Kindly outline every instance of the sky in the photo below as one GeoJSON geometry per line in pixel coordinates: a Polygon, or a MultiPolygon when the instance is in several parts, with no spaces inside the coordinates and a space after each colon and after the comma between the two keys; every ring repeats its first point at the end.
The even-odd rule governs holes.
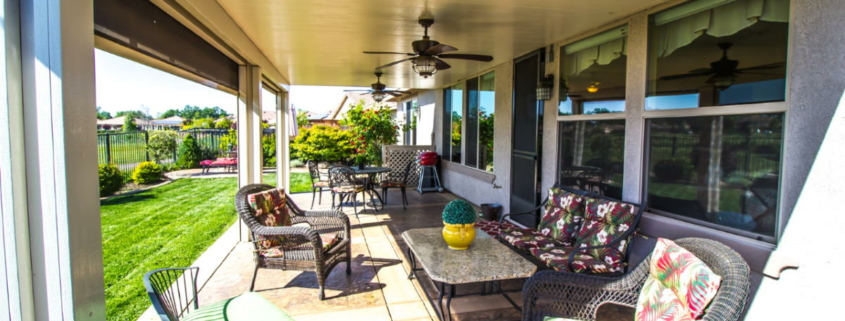
{"type": "MultiPolygon", "coordinates": [[[[181,109],[186,105],[202,107],[219,107],[232,114],[236,113],[237,97],[233,95],[106,52],[96,48],[95,53],[96,96],[97,106],[114,115],[117,111],[132,110],[142,110],[155,117],[169,109],[181,109]]],[[[299,110],[306,110],[324,114],[337,107],[343,96],[343,89],[369,89],[360,87],[295,86],[291,86],[290,101],[299,110]]],[[[273,100],[262,99],[262,106],[273,100]]]]}

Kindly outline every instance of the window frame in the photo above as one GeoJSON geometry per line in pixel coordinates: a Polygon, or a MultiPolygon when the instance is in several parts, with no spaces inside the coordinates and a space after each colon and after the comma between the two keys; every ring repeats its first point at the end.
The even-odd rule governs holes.
{"type": "MultiPolygon", "coordinates": [[[[647,76],[641,79],[643,92],[641,93],[643,98],[641,114],[638,120],[642,126],[642,145],[639,150],[641,156],[640,199],[645,203],[648,198],[649,184],[650,144],[651,130],[649,124],[650,120],[658,119],[694,117],[706,117],[776,113],[784,113],[784,123],[788,115],[791,85],[789,76],[792,65],[792,36],[790,33],[786,41],[787,50],[784,75],[785,83],[784,101],[773,101],[715,106],[701,106],[694,108],[686,108],[659,110],[646,110],[645,100],[648,96],[648,81],[647,76]]],[[[704,228],[723,232],[750,241],[763,242],[768,245],[776,246],[782,236],[784,223],[789,217],[782,212],[780,200],[783,196],[783,175],[779,175],[777,193],[778,201],[775,216],[775,227],[773,236],[765,235],[688,217],[681,215],[652,208],[647,204],[646,211],[664,217],[676,220],[704,228]]],[[[663,11],[690,4],[685,2],[654,9],[647,12],[645,27],[645,39],[648,43],[647,48],[650,48],[653,16],[663,11]]],[[[779,173],[783,173],[785,166],[784,158],[786,145],[786,124],[784,124],[779,163],[779,173]]],[[[648,70],[650,61],[651,51],[646,49],[643,69],[648,70]]],[[[793,24],[794,16],[790,15],[788,24],[793,24]]]]}
{"type": "MultiPolygon", "coordinates": [[[[493,73],[494,75],[493,81],[494,95],[496,92],[495,88],[497,84],[496,73],[496,68],[491,68],[456,82],[448,84],[442,88],[444,109],[443,110],[443,127],[441,133],[443,136],[441,140],[444,145],[442,160],[471,169],[492,175],[495,172],[473,166],[467,165],[466,160],[466,152],[468,145],[466,141],[467,119],[469,96],[469,91],[467,87],[467,81],[471,79],[478,79],[479,105],[478,107],[480,112],[480,99],[481,77],[493,73]],[[451,103],[454,98],[450,92],[455,85],[462,85],[462,90],[461,96],[462,102],[461,135],[461,160],[458,162],[451,160],[451,119],[452,107],[451,103]],[[449,135],[449,155],[448,159],[445,157],[447,134],[449,135]]],[[[481,146],[480,142],[481,138],[481,122],[480,117],[476,124],[477,138],[475,143],[476,149],[476,162],[478,163],[481,158],[481,146]]],[[[495,114],[496,102],[494,98],[494,103],[492,107],[493,114],[495,114]]],[[[493,161],[495,170],[495,156],[493,161]]],[[[494,131],[494,141],[495,139],[495,129],[494,131]]],[[[483,166],[479,163],[478,166],[483,166]]]]}

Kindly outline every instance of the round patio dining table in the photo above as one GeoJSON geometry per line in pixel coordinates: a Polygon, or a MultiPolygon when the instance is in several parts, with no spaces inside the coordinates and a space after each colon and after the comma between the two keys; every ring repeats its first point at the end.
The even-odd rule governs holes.
{"type": "Polygon", "coordinates": [[[389,172],[391,171],[391,168],[384,167],[368,166],[362,169],[361,169],[356,166],[351,168],[355,171],[356,175],[367,175],[366,190],[370,195],[371,200],[373,204],[373,208],[376,210],[383,210],[384,206],[383,200],[381,196],[375,188],[376,187],[372,184],[374,176],[377,174],[389,172]],[[378,207],[378,205],[382,205],[380,209],[378,207]],[[376,203],[376,199],[378,199],[378,204],[376,203]]]}

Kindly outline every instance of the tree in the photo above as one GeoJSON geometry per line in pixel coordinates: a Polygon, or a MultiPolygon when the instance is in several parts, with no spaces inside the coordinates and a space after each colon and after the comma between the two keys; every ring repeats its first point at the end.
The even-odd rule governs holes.
{"type": "Polygon", "coordinates": [[[191,134],[185,135],[185,137],[179,149],[178,155],[177,166],[183,169],[193,168],[197,167],[201,157],[202,152],[199,146],[194,138],[191,134]]]}
{"type": "Polygon", "coordinates": [[[112,118],[111,114],[109,112],[105,111],[103,111],[101,107],[96,107],[97,113],[97,119],[101,120],[110,119],[112,118]]]}
{"type": "Polygon", "coordinates": [[[219,119],[214,123],[214,128],[221,129],[231,129],[233,123],[230,119],[226,117],[223,117],[219,119]]]}
{"type": "Polygon", "coordinates": [[[296,119],[297,124],[298,128],[303,128],[307,126],[308,126],[309,122],[308,118],[307,113],[303,112],[297,114],[296,119]]]}
{"type": "Polygon", "coordinates": [[[339,129],[335,127],[320,125],[316,125],[309,128],[302,129],[296,137],[290,147],[291,153],[293,157],[303,160],[322,161],[342,161],[347,160],[354,154],[353,139],[351,132],[339,129]]]}
{"type": "Polygon", "coordinates": [[[396,144],[399,132],[399,128],[390,113],[389,109],[383,106],[371,106],[365,109],[363,100],[352,106],[346,115],[346,118],[341,121],[341,125],[348,126],[354,138],[353,143],[356,153],[355,158],[358,163],[366,163],[381,164],[381,150],[383,145],[396,144]]]}
{"type": "Polygon", "coordinates": [[[123,128],[122,127],[123,132],[134,132],[140,130],[135,122],[135,118],[134,118],[130,116],[126,116],[124,119],[124,123],[123,128]]]}
{"type": "Polygon", "coordinates": [[[167,118],[175,116],[179,116],[179,110],[174,109],[170,109],[166,111],[159,116],[161,118],[167,118]]]}
{"type": "Polygon", "coordinates": [[[115,115],[115,117],[127,116],[125,117],[135,119],[151,120],[152,118],[150,115],[142,111],[138,110],[133,110],[135,111],[118,111],[115,115]]]}
{"type": "Polygon", "coordinates": [[[177,140],[178,136],[176,132],[171,130],[165,130],[161,131],[155,131],[151,133],[146,148],[150,156],[154,162],[159,163],[163,160],[172,158],[177,149],[177,140]]]}

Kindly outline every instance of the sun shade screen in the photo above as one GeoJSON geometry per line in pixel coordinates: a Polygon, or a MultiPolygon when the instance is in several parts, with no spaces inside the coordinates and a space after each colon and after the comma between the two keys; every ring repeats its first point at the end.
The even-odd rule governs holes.
{"type": "Polygon", "coordinates": [[[624,55],[627,55],[627,47],[626,38],[628,27],[624,26],[610,30],[563,47],[563,51],[565,55],[570,55],[568,60],[571,65],[569,69],[571,76],[576,76],[591,66],[595,63],[602,65],[608,65],[614,60],[624,55]]]}
{"type": "Polygon", "coordinates": [[[146,0],[96,0],[94,4],[95,34],[205,78],[234,90],[238,89],[238,64],[222,53],[151,2],[146,0]]]}

